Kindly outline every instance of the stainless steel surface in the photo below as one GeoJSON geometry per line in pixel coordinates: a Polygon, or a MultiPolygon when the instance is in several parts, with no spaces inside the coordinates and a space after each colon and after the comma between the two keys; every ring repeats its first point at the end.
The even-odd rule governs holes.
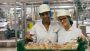
{"type": "Polygon", "coordinates": [[[17,51],[16,48],[0,48],[0,51],[17,51]]]}

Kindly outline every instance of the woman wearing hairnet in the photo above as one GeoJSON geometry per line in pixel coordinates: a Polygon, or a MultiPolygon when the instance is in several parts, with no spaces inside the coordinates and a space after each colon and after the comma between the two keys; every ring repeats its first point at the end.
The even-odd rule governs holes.
{"type": "MultiPolygon", "coordinates": [[[[58,19],[58,21],[62,24],[63,28],[63,29],[59,31],[58,36],[58,43],[63,44],[67,44],[71,42],[76,42],[79,41],[77,42],[81,44],[82,42],[82,45],[87,44],[87,42],[86,38],[82,33],[80,29],[75,27],[73,24],[73,23],[72,19],[68,10],[62,9],[61,9],[57,15],[58,19]],[[84,42],[84,40],[85,40],[85,41],[84,42]]],[[[77,49],[82,50],[80,49],[85,47],[84,46],[79,45],[82,47],[77,49]]]]}
{"type": "MultiPolygon", "coordinates": [[[[43,4],[39,6],[39,14],[41,18],[41,20],[37,22],[36,23],[32,28],[30,32],[31,35],[34,35],[34,38],[37,43],[42,43],[47,41],[53,43],[57,41],[57,35],[58,28],[56,28],[57,30],[55,32],[54,29],[54,24],[51,22],[50,17],[50,8],[47,4],[43,4]]],[[[55,26],[57,27],[57,25],[55,26]]],[[[30,37],[29,36],[29,38],[30,38],[30,37]]]]}

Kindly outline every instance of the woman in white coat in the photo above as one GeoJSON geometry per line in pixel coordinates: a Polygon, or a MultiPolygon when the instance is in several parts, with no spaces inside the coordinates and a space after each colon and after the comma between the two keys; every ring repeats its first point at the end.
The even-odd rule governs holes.
{"type": "Polygon", "coordinates": [[[72,17],[71,19],[70,14],[68,10],[61,9],[57,15],[59,22],[62,24],[63,28],[63,29],[59,31],[58,37],[58,41],[59,43],[63,43],[64,45],[64,43],[73,42],[75,41],[75,43],[78,37],[83,39],[87,39],[86,38],[82,33],[81,30],[74,25],[73,24],[72,17]]]}

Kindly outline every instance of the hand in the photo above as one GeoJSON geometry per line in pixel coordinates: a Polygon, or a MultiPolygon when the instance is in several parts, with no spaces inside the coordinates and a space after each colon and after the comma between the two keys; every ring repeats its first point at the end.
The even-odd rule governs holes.
{"type": "Polygon", "coordinates": [[[25,37],[25,39],[32,39],[32,36],[34,35],[30,34],[26,34],[25,37]]]}
{"type": "Polygon", "coordinates": [[[86,38],[82,33],[79,37],[80,39],[85,40],[86,38]]]}

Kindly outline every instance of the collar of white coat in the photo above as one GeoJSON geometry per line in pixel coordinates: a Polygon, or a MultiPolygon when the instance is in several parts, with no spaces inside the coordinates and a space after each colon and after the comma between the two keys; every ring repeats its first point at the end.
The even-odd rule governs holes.
{"type": "MultiPolygon", "coordinates": [[[[72,31],[73,29],[72,25],[67,31],[72,31]]],[[[64,29],[65,31],[65,28],[64,29]]]]}
{"type": "Polygon", "coordinates": [[[68,31],[73,31],[71,30],[78,28],[73,24],[69,29],[68,31]]]}
{"type": "MultiPolygon", "coordinates": [[[[56,32],[58,32],[59,29],[58,26],[59,28],[58,21],[56,23],[56,25],[55,25],[53,20],[51,20],[50,23],[49,29],[51,25],[52,26],[54,27],[53,31],[56,32]]],[[[41,24],[38,25],[42,24],[42,19],[35,21],[41,24]]]]}

